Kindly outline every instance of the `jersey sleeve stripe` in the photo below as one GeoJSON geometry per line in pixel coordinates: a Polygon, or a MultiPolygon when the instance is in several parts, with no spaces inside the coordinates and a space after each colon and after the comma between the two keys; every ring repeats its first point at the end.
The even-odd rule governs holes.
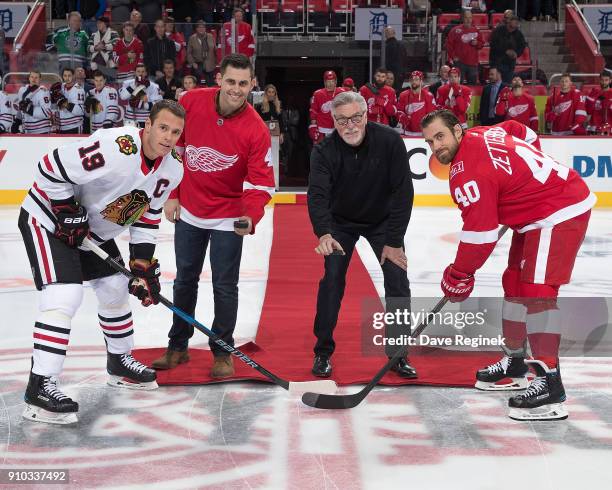
{"type": "Polygon", "coordinates": [[[161,222],[161,218],[153,219],[148,218],[144,216],[143,216],[139,219],[139,223],[140,222],[148,224],[152,224],[157,225],[161,222]]]}
{"type": "MultiPolygon", "coordinates": [[[[525,126],[526,132],[525,141],[530,144],[531,144],[538,139],[538,137],[536,133],[530,128],[525,126]]],[[[536,116],[535,119],[539,119],[536,116]]]]}
{"type": "Polygon", "coordinates": [[[56,183],[64,184],[65,182],[50,175],[44,171],[40,162],[39,162],[38,166],[39,172],[42,176],[51,182],[56,183]]]}
{"type": "Polygon", "coordinates": [[[476,244],[480,244],[493,243],[497,242],[498,238],[498,232],[496,228],[492,230],[484,231],[462,231],[460,235],[460,241],[465,243],[476,244]]]}
{"type": "Polygon", "coordinates": [[[243,184],[243,191],[248,190],[258,190],[266,192],[272,196],[275,192],[275,188],[273,187],[269,187],[265,186],[255,185],[247,181],[246,180],[243,184]]]}
{"type": "Polygon", "coordinates": [[[137,222],[133,224],[130,226],[140,228],[155,229],[159,229],[159,225],[155,224],[150,224],[139,222],[137,222]]]}
{"type": "Polygon", "coordinates": [[[76,183],[69,179],[69,178],[60,159],[58,149],[55,149],[53,152],[54,160],[62,176],[68,182],[74,185],[76,185],[76,183]]]}
{"type": "Polygon", "coordinates": [[[154,215],[163,213],[161,208],[159,209],[149,209],[147,212],[147,214],[152,214],[154,215]]]}
{"type": "Polygon", "coordinates": [[[42,203],[34,193],[33,193],[31,189],[28,193],[28,195],[41,209],[52,222],[55,222],[56,220],[55,216],[52,213],[47,207],[42,204],[42,203]]]}

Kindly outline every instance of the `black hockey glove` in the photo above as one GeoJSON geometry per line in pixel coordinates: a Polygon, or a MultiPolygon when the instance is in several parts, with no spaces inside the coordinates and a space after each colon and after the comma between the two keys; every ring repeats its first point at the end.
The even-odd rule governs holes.
{"type": "Polygon", "coordinates": [[[52,205],[52,210],[57,220],[54,236],[65,243],[71,248],[75,248],[81,245],[84,239],[88,236],[89,230],[89,224],[87,211],[77,203],[66,203],[62,204],[52,205]]]}
{"type": "Polygon", "coordinates": [[[33,103],[31,99],[27,98],[25,99],[20,101],[18,105],[19,109],[22,113],[26,113],[30,115],[34,114],[33,113],[33,103]]]}
{"type": "Polygon", "coordinates": [[[160,266],[158,260],[154,258],[150,261],[139,259],[132,259],[129,264],[131,272],[137,277],[130,280],[128,287],[129,293],[137,297],[145,307],[159,303],[161,289],[159,280],[160,274],[160,266]]]}
{"type": "Polygon", "coordinates": [[[85,105],[85,110],[89,113],[95,113],[99,112],[97,109],[99,103],[97,99],[96,98],[92,96],[88,96],[85,100],[84,107],[85,105]]]}

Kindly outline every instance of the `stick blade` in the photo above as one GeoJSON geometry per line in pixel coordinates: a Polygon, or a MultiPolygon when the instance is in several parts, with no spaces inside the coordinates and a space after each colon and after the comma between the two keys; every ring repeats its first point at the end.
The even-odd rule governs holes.
{"type": "Polygon", "coordinates": [[[315,380],[317,381],[297,382],[290,382],[288,390],[290,394],[303,394],[307,392],[311,392],[327,394],[333,394],[337,392],[337,385],[335,381],[331,380],[315,380]]]}
{"type": "Polygon", "coordinates": [[[352,408],[359,404],[362,398],[359,393],[352,395],[338,395],[307,392],[302,397],[302,402],[306,405],[314,408],[325,409],[347,409],[352,408]]]}

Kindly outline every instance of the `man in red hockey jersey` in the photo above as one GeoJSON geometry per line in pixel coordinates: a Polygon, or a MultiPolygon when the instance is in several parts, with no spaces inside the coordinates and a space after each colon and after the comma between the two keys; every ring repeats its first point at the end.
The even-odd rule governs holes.
{"type": "Polygon", "coordinates": [[[368,105],[368,121],[389,125],[390,117],[395,117],[397,113],[397,108],[396,106],[397,100],[395,92],[392,87],[386,85],[387,70],[381,67],[376,70],[374,77],[374,84],[368,82],[360,88],[359,92],[364,98],[368,105]]]}
{"type": "Polygon", "coordinates": [[[466,86],[460,84],[461,74],[458,68],[452,68],[449,73],[449,83],[440,87],[437,91],[436,103],[439,108],[448,109],[458,118],[463,129],[467,129],[467,111],[470,105],[471,99],[471,90],[466,86]]]}
{"type": "Polygon", "coordinates": [[[400,95],[398,105],[398,119],[402,126],[404,135],[409,136],[422,136],[422,133],[420,124],[425,115],[435,110],[436,108],[433,95],[423,86],[423,73],[420,71],[413,71],[410,76],[410,88],[404,91],[400,95]]]}
{"type": "Polygon", "coordinates": [[[610,87],[611,77],[609,73],[605,71],[600,74],[600,88],[593,88],[586,98],[586,110],[589,117],[587,128],[590,134],[596,134],[602,131],[604,125],[608,126],[607,130],[609,133],[609,127],[612,123],[612,88],[610,87]]]}
{"type": "Polygon", "coordinates": [[[514,120],[524,125],[529,127],[537,133],[539,120],[535,103],[534,98],[523,90],[523,82],[520,76],[515,76],[512,80],[511,88],[507,86],[501,93],[496,106],[495,111],[497,115],[505,117],[505,120],[514,120]]]}
{"type": "Polygon", "coordinates": [[[347,90],[343,87],[337,88],[337,77],[335,71],[329,70],[323,74],[324,87],[316,90],[311,98],[310,107],[310,123],[308,131],[313,144],[319,143],[328,135],[332,133],[334,129],[334,125],[331,110],[331,103],[336,95],[347,90]]]}
{"type": "MultiPolygon", "coordinates": [[[[495,383],[509,376],[515,382],[524,381],[529,364],[534,368],[536,377],[524,393],[509,399],[510,417],[520,420],[567,418],[567,412],[563,406],[565,395],[558,366],[558,349],[560,341],[560,317],[556,302],[559,286],[568,283],[579,248],[585,236],[591,210],[596,199],[578,173],[541,152],[538,137],[531,129],[515,121],[505,121],[493,127],[477,127],[465,132],[452,112],[442,110],[431,113],[422,122],[424,138],[439,161],[450,166],[450,190],[452,198],[462,212],[463,227],[455,260],[444,271],[441,286],[444,293],[451,301],[462,301],[470,295],[474,287],[476,271],[481,268],[495,247],[498,237],[497,225],[505,225],[514,230],[508,264],[502,278],[505,298],[517,301],[511,315],[504,310],[504,319],[512,321],[514,329],[504,321],[508,352],[502,360],[477,373],[477,387],[490,390],[495,383]],[[526,336],[529,340],[534,360],[524,361],[525,353],[519,349],[526,336]]],[[[523,388],[520,384],[509,389],[523,388]]]]}
{"type": "MultiPolygon", "coordinates": [[[[185,130],[177,146],[177,151],[183,150],[185,173],[181,184],[171,195],[164,209],[167,219],[175,224],[175,247],[177,274],[174,284],[174,305],[193,316],[196,307],[198,283],[209,244],[215,309],[212,330],[226,343],[232,345],[238,307],[238,283],[243,237],[254,232],[256,224],[262,219],[265,207],[274,192],[274,178],[271,157],[271,141],[268,128],[246,99],[253,86],[253,68],[247,56],[235,53],[226,57],[221,62],[222,79],[220,88],[193,89],[183,95],[179,101],[186,111],[185,130]]],[[[167,352],[152,364],[157,369],[168,369],[189,360],[187,350],[189,340],[193,334],[193,327],[175,315],[170,333],[167,352]]],[[[215,359],[211,374],[214,378],[225,378],[234,374],[233,361],[227,352],[211,341],[210,346],[215,359]]]]}
{"type": "Polygon", "coordinates": [[[219,38],[220,39],[217,52],[217,60],[232,53],[232,47],[237,41],[235,52],[243,54],[249,58],[253,56],[255,52],[255,40],[252,31],[251,25],[244,21],[244,11],[239,8],[235,8],[232,15],[235,22],[237,32],[233,33],[231,22],[226,22],[223,26],[223,31],[219,38]]]}
{"type": "Polygon", "coordinates": [[[559,87],[554,87],[551,94],[548,99],[545,110],[545,119],[551,126],[551,131],[553,135],[565,136],[572,135],[584,135],[586,132],[584,125],[587,115],[585,107],[584,99],[579,90],[573,88],[570,75],[566,73],[561,76],[559,87]]]}
{"type": "Polygon", "coordinates": [[[478,52],[484,45],[484,40],[481,33],[476,27],[472,25],[472,19],[473,13],[469,10],[464,10],[462,14],[463,23],[452,28],[448,35],[446,44],[448,59],[452,61],[454,66],[460,69],[466,83],[472,85],[476,85],[478,78],[478,52]]]}

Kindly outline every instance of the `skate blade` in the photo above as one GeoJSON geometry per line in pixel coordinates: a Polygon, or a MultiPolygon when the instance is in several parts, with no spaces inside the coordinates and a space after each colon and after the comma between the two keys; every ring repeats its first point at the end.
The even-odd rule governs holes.
{"type": "Polygon", "coordinates": [[[134,382],[123,377],[119,376],[110,375],[107,384],[110,386],[117,388],[145,391],[149,391],[157,389],[158,385],[156,381],[139,383],[138,382],[134,382]]]}
{"type": "Polygon", "coordinates": [[[481,381],[477,381],[474,388],[484,391],[508,391],[523,390],[527,388],[529,384],[529,379],[525,377],[523,378],[506,378],[512,380],[504,383],[493,383],[481,381]]]}
{"type": "Polygon", "coordinates": [[[541,420],[562,420],[568,418],[568,413],[563,403],[556,403],[530,409],[525,409],[510,407],[508,416],[512,419],[520,421],[541,420]]]}
{"type": "Polygon", "coordinates": [[[26,404],[24,412],[22,413],[22,417],[27,420],[38,422],[60,425],[67,425],[77,423],[78,419],[76,412],[67,412],[65,413],[51,412],[42,408],[26,404]]]}

